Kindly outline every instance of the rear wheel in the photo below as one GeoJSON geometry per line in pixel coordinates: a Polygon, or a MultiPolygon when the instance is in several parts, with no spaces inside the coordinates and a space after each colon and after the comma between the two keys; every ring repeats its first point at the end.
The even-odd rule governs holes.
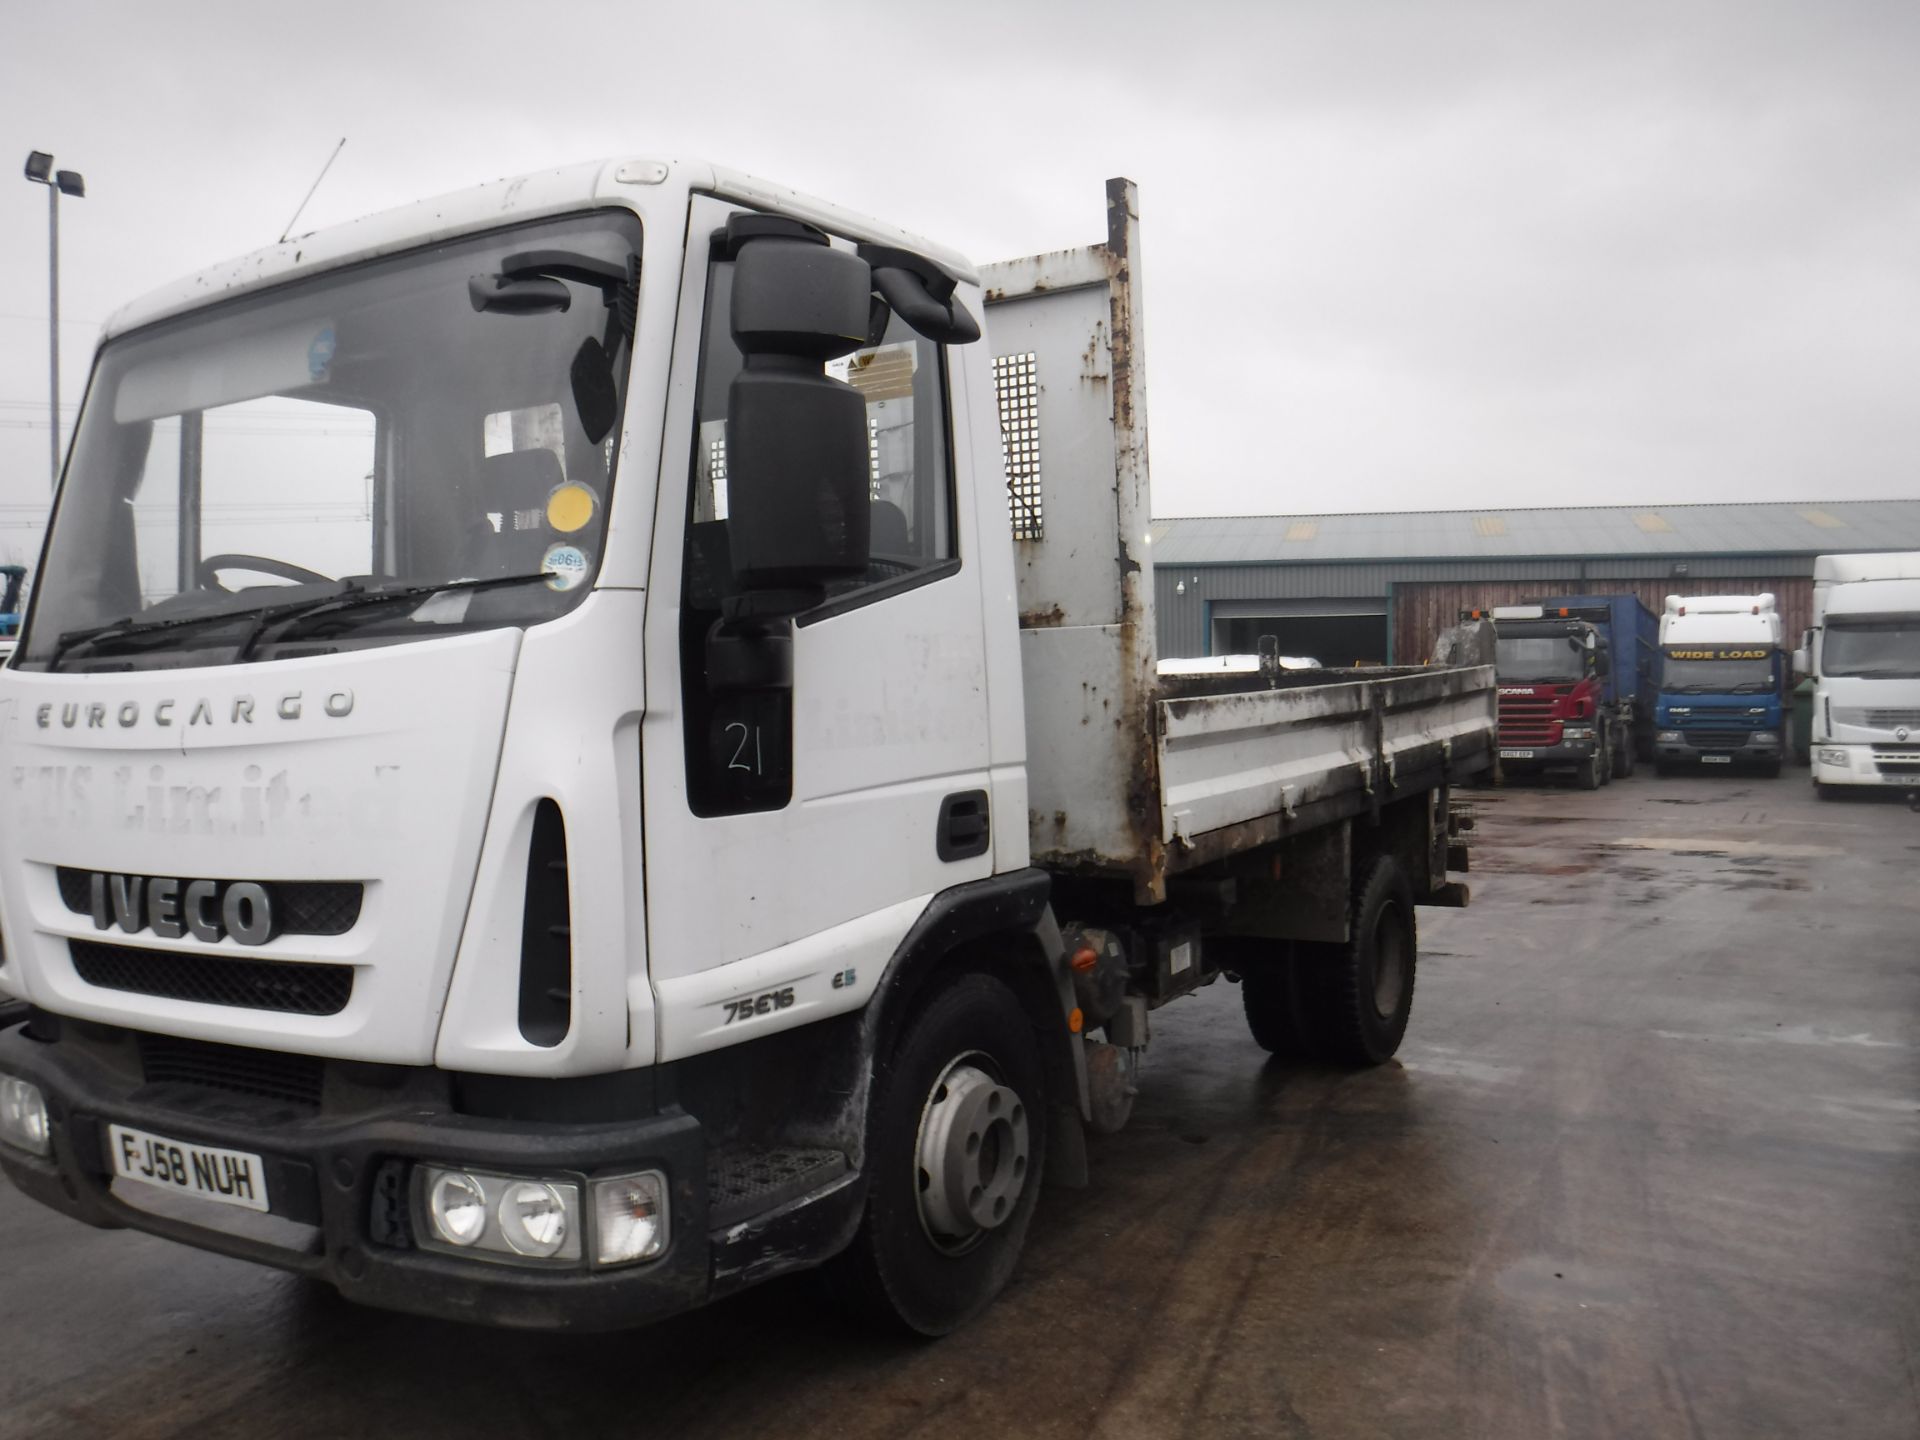
{"type": "Polygon", "coordinates": [[[1344,943],[1296,943],[1290,962],[1278,944],[1279,959],[1243,973],[1243,1001],[1254,1040],[1278,1054],[1308,1055],[1336,1064],[1365,1066],[1381,1064],[1395,1054],[1409,1023],[1417,962],[1417,936],[1411,887],[1400,865],[1391,856],[1373,859],[1356,877],[1349,910],[1349,939],[1344,943]]]}
{"type": "Polygon", "coordinates": [[[1626,778],[1631,776],[1635,770],[1636,752],[1631,736],[1625,736],[1615,743],[1612,750],[1612,774],[1614,778],[1626,778]]]}
{"type": "Polygon", "coordinates": [[[1017,1263],[1037,1199],[1047,1137],[1044,1083],[1033,1024],[1009,988],[989,975],[967,974],[951,983],[911,1020],[890,1054],[875,1064],[866,1157],[869,1185],[866,1213],[853,1243],[830,1267],[829,1280],[844,1301],[867,1318],[924,1336],[948,1334],[984,1309],[1006,1284],[1017,1263]]]}

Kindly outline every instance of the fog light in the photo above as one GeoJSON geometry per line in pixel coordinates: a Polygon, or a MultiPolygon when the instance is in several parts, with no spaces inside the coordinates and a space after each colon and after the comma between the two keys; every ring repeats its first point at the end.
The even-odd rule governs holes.
{"type": "Polygon", "coordinates": [[[36,1086],[24,1080],[8,1076],[0,1076],[0,1140],[38,1156],[50,1154],[50,1123],[43,1096],[36,1086]]]}
{"type": "Polygon", "coordinates": [[[620,1265],[653,1258],[664,1251],[669,1232],[665,1177],[659,1171],[592,1182],[596,1227],[596,1262],[604,1266],[620,1265]]]}
{"type": "Polygon", "coordinates": [[[466,1248],[477,1243],[485,1232],[487,1219],[487,1197],[479,1182],[470,1175],[442,1172],[432,1184],[429,1203],[429,1215],[436,1235],[450,1244],[466,1248]]]}
{"type": "Polygon", "coordinates": [[[569,1229],[566,1203],[551,1185],[536,1183],[518,1183],[508,1190],[500,1205],[499,1213],[502,1235],[509,1247],[521,1255],[543,1259],[557,1254],[567,1239],[569,1229]]]}
{"type": "Polygon", "coordinates": [[[1656,732],[1656,743],[1677,744],[1685,742],[1683,732],[1676,730],[1664,730],[1656,732]]]}

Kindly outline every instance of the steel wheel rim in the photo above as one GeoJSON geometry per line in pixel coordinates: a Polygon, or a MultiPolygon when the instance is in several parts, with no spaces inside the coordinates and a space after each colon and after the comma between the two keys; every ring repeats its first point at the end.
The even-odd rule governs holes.
{"type": "Polygon", "coordinates": [[[962,1254],[1013,1217],[1025,1192],[1031,1164],[1031,1131],[1024,1101],[999,1079],[992,1058],[978,1051],[958,1055],[943,1068],[922,1106],[914,1153],[916,1207],[924,1235],[934,1247],[948,1254],[962,1254]]]}

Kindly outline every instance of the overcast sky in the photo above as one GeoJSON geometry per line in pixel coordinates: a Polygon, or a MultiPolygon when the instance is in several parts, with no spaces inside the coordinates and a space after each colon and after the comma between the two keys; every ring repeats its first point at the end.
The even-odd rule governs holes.
{"type": "Polygon", "coordinates": [[[298,228],[303,230],[503,175],[609,154],[700,155],[819,193],[994,260],[1103,238],[1103,179],[1125,173],[1142,187],[1152,473],[1158,514],[1303,512],[1581,503],[1897,497],[1920,493],[1920,4],[1837,0],[1561,4],[1281,0],[1260,4],[1093,4],[580,3],[102,3],[11,5],[0,72],[0,289],[0,506],[36,506],[46,492],[46,362],[46,195],[17,177],[27,149],[43,147],[86,176],[89,198],[63,206],[63,385],[77,400],[98,322],[122,301],[172,277],[274,240],[339,135],[349,143],[298,228]]]}

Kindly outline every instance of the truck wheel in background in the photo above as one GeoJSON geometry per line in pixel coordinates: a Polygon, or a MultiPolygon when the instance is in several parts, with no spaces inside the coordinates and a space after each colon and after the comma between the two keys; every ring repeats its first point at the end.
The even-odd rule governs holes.
{"type": "Polygon", "coordinates": [[[969,972],[949,982],[909,1023],[890,1053],[876,1061],[868,1123],[866,1212],[851,1247],[830,1264],[828,1280],[842,1300],[863,1317],[930,1338],[949,1333],[983,1310],[1004,1286],[1015,1268],[1037,1199],[1045,1157],[1047,1102],[1033,1022],[1009,988],[990,976],[969,972]]]}
{"type": "Polygon", "coordinates": [[[1636,756],[1633,739],[1629,736],[1614,743],[1611,754],[1611,772],[1613,778],[1628,778],[1634,773],[1636,756]]]}
{"type": "Polygon", "coordinates": [[[1595,752],[1588,762],[1576,772],[1577,782],[1582,789],[1592,791],[1602,788],[1610,778],[1611,763],[1604,746],[1597,746],[1595,752]]]}
{"type": "Polygon", "coordinates": [[[1349,915],[1349,940],[1343,944],[1299,944],[1303,1023],[1310,1031],[1316,1052],[1331,1063],[1375,1066],[1392,1057],[1403,1039],[1410,1015],[1417,959],[1417,937],[1412,890],[1401,864],[1391,856],[1378,856],[1356,875],[1349,915]]]}
{"type": "Polygon", "coordinates": [[[1782,772],[1782,761],[1774,760],[1758,767],[1758,774],[1763,778],[1778,779],[1782,772]]]}
{"type": "MultiPolygon", "coordinates": [[[[1278,1056],[1289,1058],[1312,1058],[1318,1053],[1308,1024],[1311,997],[1305,993],[1304,958],[1296,953],[1301,948],[1282,940],[1246,940],[1229,941],[1238,950],[1252,951],[1256,947],[1266,952],[1265,958],[1248,958],[1235,967],[1240,974],[1243,1008],[1252,1038],[1263,1048],[1278,1056]]],[[[1222,947],[1219,941],[1208,942],[1217,954],[1222,947]]]]}

